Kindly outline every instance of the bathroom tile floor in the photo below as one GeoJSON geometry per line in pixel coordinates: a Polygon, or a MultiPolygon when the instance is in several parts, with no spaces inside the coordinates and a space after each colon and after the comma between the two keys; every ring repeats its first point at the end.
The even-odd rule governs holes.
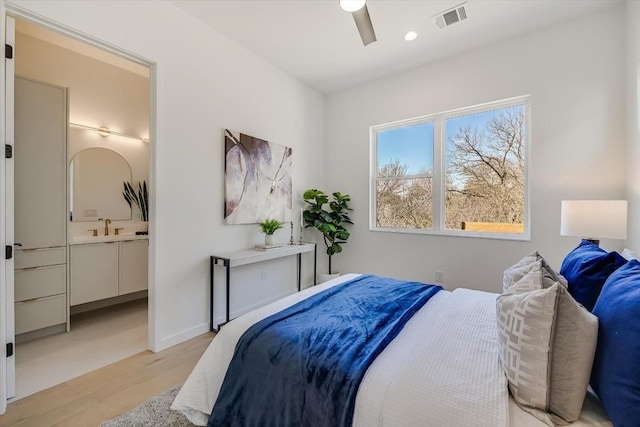
{"type": "Polygon", "coordinates": [[[16,395],[11,402],[108,365],[143,351],[147,349],[147,299],[142,299],[71,316],[71,332],[58,334],[24,343],[16,344],[16,395]]]}

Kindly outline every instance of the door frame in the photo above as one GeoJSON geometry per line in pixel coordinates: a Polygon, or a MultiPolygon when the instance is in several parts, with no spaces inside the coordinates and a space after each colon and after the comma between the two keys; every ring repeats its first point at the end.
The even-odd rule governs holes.
{"type": "MultiPolygon", "coordinates": [[[[148,275],[148,349],[156,353],[158,348],[156,327],[158,323],[156,309],[157,305],[156,282],[156,188],[157,182],[156,173],[157,97],[157,63],[149,59],[47,18],[32,12],[17,5],[0,0],[0,20],[5,23],[7,16],[25,20],[121,57],[149,68],[150,97],[149,102],[149,171],[150,203],[148,223],[149,230],[148,275]]],[[[14,320],[7,311],[7,306],[13,305],[13,288],[9,294],[4,273],[8,266],[13,270],[13,260],[9,266],[5,259],[1,256],[0,267],[0,297],[7,304],[0,304],[0,355],[0,379],[0,415],[6,411],[6,342],[15,342],[15,336],[7,337],[7,326],[13,331],[14,320]],[[5,297],[11,297],[11,301],[5,300],[5,297]]],[[[5,200],[7,183],[4,176],[6,169],[6,162],[0,162],[0,228],[4,230],[5,216],[5,200]]],[[[0,75],[0,129],[6,129],[5,86],[7,80],[3,71],[0,75]]],[[[0,247],[6,244],[6,233],[0,233],[0,247]]],[[[0,147],[7,143],[3,130],[0,134],[0,147]]],[[[5,59],[3,54],[0,59],[0,69],[4,70],[5,59]]],[[[0,41],[5,41],[5,33],[1,30],[0,41]]]]}
{"type": "MultiPolygon", "coordinates": [[[[13,284],[13,260],[7,260],[3,254],[0,258],[0,380],[0,414],[5,414],[8,396],[13,395],[15,371],[15,356],[7,357],[7,344],[15,341],[14,337],[13,284]]],[[[8,103],[8,98],[12,100],[13,83],[5,78],[7,74],[15,75],[7,72],[8,62],[3,53],[0,60],[0,69],[3,73],[0,77],[0,148],[9,143],[13,146],[13,125],[12,121],[13,108],[9,112],[5,107],[8,103]],[[7,123],[11,123],[11,129],[7,129],[7,123]],[[11,120],[7,120],[10,115],[11,120]]],[[[14,215],[7,208],[7,180],[8,170],[13,171],[13,162],[0,161],[0,248],[4,248],[8,241],[13,245],[13,236],[8,236],[6,231],[7,219],[7,214],[14,215]]],[[[0,34],[2,44],[12,43],[15,36],[13,19],[6,19],[4,7],[0,3],[0,14],[5,25],[0,34]]],[[[13,189],[13,180],[11,180],[11,189],[13,189]]]]}

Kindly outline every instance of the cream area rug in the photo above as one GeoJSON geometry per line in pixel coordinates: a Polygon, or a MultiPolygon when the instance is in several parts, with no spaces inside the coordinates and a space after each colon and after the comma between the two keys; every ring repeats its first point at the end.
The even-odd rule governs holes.
{"type": "Polygon", "coordinates": [[[135,408],[115,418],[101,424],[100,427],[193,427],[194,425],[188,421],[186,417],[180,413],[169,408],[182,385],[178,385],[173,388],[157,396],[135,408]]]}

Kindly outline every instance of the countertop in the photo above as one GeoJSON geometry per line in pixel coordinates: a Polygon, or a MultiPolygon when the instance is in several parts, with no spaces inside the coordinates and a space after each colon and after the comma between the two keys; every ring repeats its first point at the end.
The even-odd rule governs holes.
{"type": "Polygon", "coordinates": [[[73,236],[69,238],[69,245],[76,245],[85,244],[100,243],[115,242],[120,241],[143,240],[148,239],[149,235],[122,234],[120,235],[98,236],[83,235],[77,236],[73,236]]]}

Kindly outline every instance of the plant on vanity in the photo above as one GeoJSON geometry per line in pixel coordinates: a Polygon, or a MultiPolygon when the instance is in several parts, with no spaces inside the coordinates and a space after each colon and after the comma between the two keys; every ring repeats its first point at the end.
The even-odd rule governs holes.
{"type": "Polygon", "coordinates": [[[148,221],[148,194],[146,181],[138,182],[138,191],[136,192],[134,188],[130,182],[125,181],[123,184],[124,186],[123,196],[131,208],[134,203],[139,209],[141,213],[142,221],[148,221]]]}
{"type": "Polygon", "coordinates": [[[265,245],[269,245],[273,244],[273,234],[279,229],[283,228],[283,223],[275,219],[266,219],[261,222],[257,223],[260,227],[261,232],[265,234],[265,245]]]}
{"type": "Polygon", "coordinates": [[[303,214],[305,228],[314,227],[323,234],[324,242],[327,248],[326,252],[329,258],[328,270],[330,275],[332,275],[332,256],[343,251],[341,244],[345,243],[350,236],[344,225],[353,223],[348,215],[348,211],[353,210],[347,205],[350,200],[350,196],[339,192],[332,193],[333,199],[330,203],[329,198],[323,191],[315,189],[310,189],[304,192],[303,197],[304,201],[309,205],[303,214]],[[329,203],[329,210],[325,210],[322,205],[329,203]]]}

